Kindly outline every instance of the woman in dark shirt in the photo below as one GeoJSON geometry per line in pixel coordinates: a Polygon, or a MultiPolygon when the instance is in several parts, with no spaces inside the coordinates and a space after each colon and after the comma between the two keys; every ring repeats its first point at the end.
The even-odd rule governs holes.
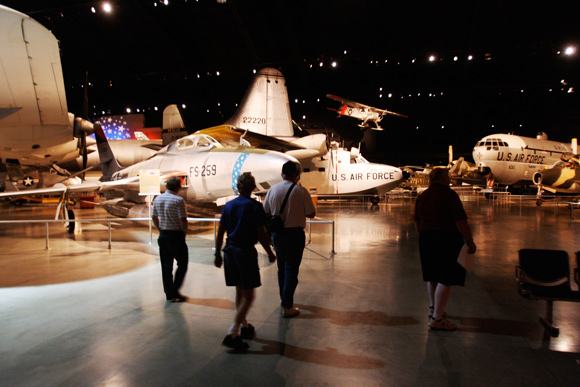
{"type": "Polygon", "coordinates": [[[449,187],[449,176],[446,168],[436,168],[430,172],[430,187],[417,197],[414,220],[419,234],[419,246],[423,278],[428,284],[428,292],[431,303],[429,317],[429,328],[437,330],[456,330],[456,325],[446,320],[445,309],[450,296],[451,286],[464,286],[466,271],[457,261],[458,255],[465,241],[468,247],[468,254],[475,254],[476,248],[463,206],[456,192],[449,187]]]}

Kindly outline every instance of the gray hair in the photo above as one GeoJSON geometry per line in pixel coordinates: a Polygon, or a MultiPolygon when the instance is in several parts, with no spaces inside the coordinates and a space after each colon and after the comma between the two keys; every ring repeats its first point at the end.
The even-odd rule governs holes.
{"type": "Polygon", "coordinates": [[[243,192],[252,191],[256,188],[255,178],[252,176],[251,172],[243,172],[238,178],[237,185],[239,191],[245,191],[243,192]]]}

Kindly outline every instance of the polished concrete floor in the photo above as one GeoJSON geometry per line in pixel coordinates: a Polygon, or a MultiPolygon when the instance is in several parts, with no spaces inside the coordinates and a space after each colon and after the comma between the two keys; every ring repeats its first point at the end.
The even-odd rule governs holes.
{"type": "MultiPolygon", "coordinates": [[[[222,270],[213,267],[213,225],[192,221],[192,233],[188,238],[191,265],[182,292],[191,298],[184,304],[167,303],[163,295],[155,232],[151,245],[147,226],[113,221],[111,250],[107,223],[84,223],[81,232],[68,238],[61,226],[50,225],[47,251],[45,224],[0,224],[0,385],[9,386],[360,386],[571,386],[580,384],[580,303],[555,303],[555,320],[562,329],[558,338],[547,337],[537,319],[544,310],[544,302],[526,300],[517,295],[514,273],[519,248],[546,248],[567,250],[575,268],[575,252],[579,250],[580,216],[571,219],[567,208],[547,203],[538,209],[532,202],[514,200],[502,206],[465,194],[464,202],[479,247],[473,272],[469,273],[465,288],[454,288],[448,308],[449,320],[458,324],[457,332],[431,332],[427,325],[428,299],[420,270],[416,234],[412,220],[414,200],[400,197],[374,207],[365,203],[327,202],[318,205],[319,217],[336,221],[336,254],[332,256],[331,225],[313,224],[310,244],[304,255],[295,301],[303,312],[298,318],[282,319],[279,304],[275,266],[260,254],[262,282],[248,320],[258,329],[247,354],[236,354],[220,344],[234,316],[233,289],[225,287],[222,270]]],[[[53,210],[47,207],[10,208],[5,205],[0,208],[0,219],[51,219],[53,210]]],[[[93,219],[106,216],[98,209],[76,210],[77,218],[93,219]]]]}

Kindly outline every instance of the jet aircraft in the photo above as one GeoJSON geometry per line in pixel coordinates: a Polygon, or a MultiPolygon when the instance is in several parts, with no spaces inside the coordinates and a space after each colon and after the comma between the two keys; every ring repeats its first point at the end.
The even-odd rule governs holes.
{"type": "Polygon", "coordinates": [[[488,185],[494,181],[502,185],[510,186],[515,185],[521,186],[532,185],[534,174],[559,161],[561,156],[571,152],[571,145],[549,140],[545,133],[540,132],[536,138],[525,137],[508,134],[491,134],[478,141],[473,150],[473,157],[480,174],[488,176],[488,185]]]}
{"type": "MultiPolygon", "coordinates": [[[[207,133],[222,143],[231,145],[243,142],[262,148],[273,149],[284,152],[297,158],[302,166],[301,182],[303,186],[319,195],[352,194],[366,194],[381,195],[398,186],[404,177],[400,169],[392,166],[368,162],[356,147],[349,150],[343,148],[336,142],[328,142],[326,135],[317,134],[299,138],[294,137],[293,123],[291,116],[285,78],[279,70],[266,67],[258,72],[247,90],[239,107],[225,124],[229,131],[222,130],[209,132],[205,130],[197,133],[207,133]]],[[[372,200],[378,202],[379,197],[375,196],[372,200]]]]}
{"type": "Polygon", "coordinates": [[[340,118],[342,116],[353,118],[362,121],[358,126],[362,128],[370,128],[374,130],[384,130],[379,124],[386,115],[390,115],[407,118],[407,116],[387,110],[381,109],[343,98],[331,94],[327,94],[326,97],[333,100],[340,102],[340,106],[339,109],[329,109],[338,112],[340,118]]]}
{"type": "Polygon", "coordinates": [[[570,154],[562,154],[561,159],[550,167],[537,172],[533,176],[534,183],[538,185],[538,191],[537,204],[541,205],[543,201],[541,196],[543,190],[554,193],[576,194],[580,193],[580,159],[579,155],[570,154]]]}
{"type": "Polygon", "coordinates": [[[182,189],[180,193],[188,203],[201,202],[214,202],[237,195],[237,177],[244,172],[251,172],[255,178],[257,187],[254,193],[265,194],[269,188],[282,180],[281,175],[282,165],[288,161],[298,162],[295,158],[279,152],[247,147],[224,147],[210,136],[202,134],[194,134],[183,137],[165,147],[149,159],[123,169],[119,167],[110,149],[102,131],[96,131],[101,160],[106,160],[102,165],[104,180],[110,177],[110,181],[101,183],[100,191],[120,197],[103,203],[104,208],[111,214],[121,217],[134,217],[147,216],[148,208],[145,198],[139,190],[140,174],[149,170],[159,170],[162,182],[172,176],[178,176],[182,181],[182,189]]]}
{"type": "MultiPolygon", "coordinates": [[[[280,172],[284,163],[288,161],[298,162],[295,158],[275,151],[245,147],[224,147],[210,136],[201,134],[188,135],[166,146],[149,159],[126,168],[121,168],[117,162],[101,127],[97,126],[95,131],[103,175],[100,182],[90,181],[67,187],[62,184],[58,184],[50,188],[0,193],[0,197],[10,197],[39,194],[63,194],[63,201],[67,203],[68,195],[83,192],[101,192],[109,199],[101,204],[106,211],[117,217],[149,217],[149,207],[146,199],[148,195],[156,192],[141,192],[141,184],[145,180],[141,178],[150,171],[158,171],[161,183],[173,175],[181,178],[183,187],[179,194],[189,203],[202,202],[212,202],[237,195],[237,178],[241,173],[251,172],[256,180],[256,194],[265,193],[272,186],[282,180],[280,172]]],[[[64,218],[75,216],[70,209],[64,212],[64,218]]],[[[161,184],[160,191],[164,192],[164,184],[161,184]]],[[[57,213],[62,208],[60,204],[57,213]]]]}

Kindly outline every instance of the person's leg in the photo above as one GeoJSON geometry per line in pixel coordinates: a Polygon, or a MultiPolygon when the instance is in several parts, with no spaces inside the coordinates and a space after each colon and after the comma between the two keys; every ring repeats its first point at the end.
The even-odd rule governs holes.
{"type": "Polygon", "coordinates": [[[164,290],[167,299],[170,300],[175,297],[173,286],[173,258],[171,253],[170,244],[166,237],[160,236],[158,240],[160,256],[160,260],[162,273],[162,278],[164,290]]]}
{"type": "Polygon", "coordinates": [[[433,318],[435,307],[435,293],[437,286],[438,283],[434,281],[428,281],[427,283],[429,299],[430,300],[429,313],[429,319],[433,318]]]}
{"type": "Polygon", "coordinates": [[[282,292],[282,306],[287,309],[292,308],[294,303],[293,301],[294,294],[298,284],[298,280],[299,268],[302,260],[305,243],[305,236],[303,231],[294,229],[289,233],[288,242],[286,249],[287,251],[285,269],[285,279],[284,288],[282,292]]]}
{"type": "Polygon", "coordinates": [[[188,252],[188,248],[184,240],[179,239],[175,241],[174,248],[174,255],[177,263],[177,267],[173,283],[173,288],[176,296],[180,295],[179,290],[183,283],[188,267],[189,256],[188,252]]]}
{"type": "Polygon", "coordinates": [[[284,242],[284,237],[279,233],[275,233],[273,237],[273,243],[276,254],[276,258],[278,270],[278,277],[279,291],[281,302],[283,299],[283,294],[285,286],[286,264],[286,257],[287,251],[284,242]]]}
{"type": "MultiPolygon", "coordinates": [[[[237,310],[234,323],[235,327],[235,333],[234,337],[239,333],[239,329],[246,321],[247,314],[251,306],[254,299],[254,289],[242,289],[236,286],[236,308],[237,310]]],[[[234,332],[229,333],[233,334],[234,332]]]]}
{"type": "Polygon", "coordinates": [[[447,303],[450,297],[451,290],[451,286],[441,285],[443,284],[438,284],[435,291],[435,305],[434,303],[435,308],[433,317],[436,319],[441,319],[444,315],[447,303]]]}

